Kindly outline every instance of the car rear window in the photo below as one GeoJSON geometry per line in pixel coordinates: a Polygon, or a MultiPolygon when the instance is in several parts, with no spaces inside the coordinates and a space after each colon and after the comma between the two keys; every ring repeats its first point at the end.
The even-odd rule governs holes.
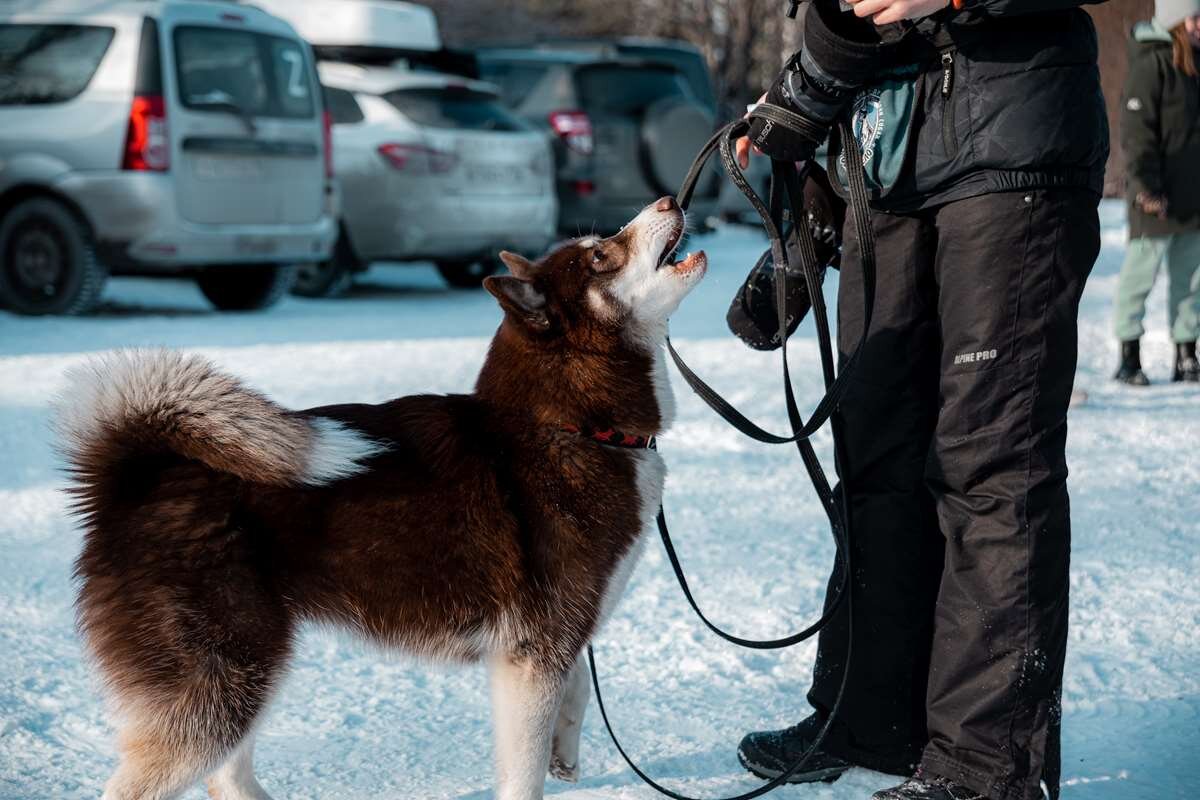
{"type": "Polygon", "coordinates": [[[323,86],[326,109],[330,112],[333,122],[339,124],[355,124],[365,121],[365,116],[354,95],[350,91],[331,87],[323,86]]]}
{"type": "Polygon", "coordinates": [[[48,24],[1,24],[0,29],[0,105],[48,104],[65,102],[79,95],[90,82],[114,37],[114,30],[108,27],[48,24]]]}
{"type": "Polygon", "coordinates": [[[627,49],[631,55],[642,56],[648,60],[660,61],[673,66],[679,70],[685,78],[694,97],[706,105],[715,108],[717,103],[708,69],[702,56],[697,52],[667,47],[656,47],[652,45],[638,45],[628,47],[622,46],[623,51],[627,49]]]}
{"type": "Polygon", "coordinates": [[[174,30],[175,57],[181,100],[184,106],[195,108],[211,105],[232,104],[245,113],[253,116],[283,118],[311,118],[315,116],[313,83],[305,46],[299,40],[248,31],[216,27],[182,26],[174,30]]]}
{"type": "Polygon", "coordinates": [[[608,65],[600,65],[581,68],[575,77],[584,109],[592,114],[618,116],[629,116],[639,114],[652,104],[662,99],[672,97],[691,97],[686,80],[681,73],[668,67],[608,65]]]}
{"type": "Polygon", "coordinates": [[[493,94],[477,91],[463,87],[437,87],[396,90],[385,94],[384,98],[394,107],[416,124],[439,128],[474,130],[513,131],[527,130],[526,125],[501,105],[493,94]]]}
{"type": "Polygon", "coordinates": [[[481,75],[485,80],[497,84],[501,89],[505,103],[511,106],[519,106],[550,69],[549,65],[502,62],[493,62],[481,59],[479,64],[481,75]]]}

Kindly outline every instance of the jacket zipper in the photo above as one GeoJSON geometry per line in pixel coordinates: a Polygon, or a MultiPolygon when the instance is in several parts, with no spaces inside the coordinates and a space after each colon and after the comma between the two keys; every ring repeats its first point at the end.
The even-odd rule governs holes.
{"type": "Polygon", "coordinates": [[[955,127],[955,105],[952,98],[955,80],[955,50],[944,50],[941,55],[942,74],[941,81],[941,94],[943,106],[942,112],[942,134],[944,150],[948,157],[954,157],[959,150],[955,127]]]}

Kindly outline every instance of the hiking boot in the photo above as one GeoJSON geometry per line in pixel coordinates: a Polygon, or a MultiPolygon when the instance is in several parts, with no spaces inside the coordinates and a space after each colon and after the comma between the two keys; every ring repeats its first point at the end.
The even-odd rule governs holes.
{"type": "Polygon", "coordinates": [[[1200,382],[1200,362],[1197,358],[1196,347],[1196,342],[1176,343],[1176,357],[1174,370],[1172,378],[1173,382],[1200,382]]]}
{"type": "Polygon", "coordinates": [[[1118,369],[1114,375],[1114,379],[1127,385],[1143,387],[1151,384],[1142,370],[1140,359],[1140,340],[1121,341],[1121,361],[1118,369]]]}
{"type": "Polygon", "coordinates": [[[914,776],[898,786],[877,792],[872,796],[872,800],[989,800],[986,796],[943,777],[925,774],[919,770],[914,776]]]}
{"type": "MultiPolygon", "coordinates": [[[[824,721],[819,715],[813,714],[796,725],[780,731],[753,732],[746,735],[739,745],[737,754],[740,763],[750,772],[761,778],[772,779],[782,774],[793,764],[801,758],[820,734],[824,721]]],[[[833,782],[853,765],[818,748],[810,757],[804,766],[788,778],[787,783],[833,782]]]]}

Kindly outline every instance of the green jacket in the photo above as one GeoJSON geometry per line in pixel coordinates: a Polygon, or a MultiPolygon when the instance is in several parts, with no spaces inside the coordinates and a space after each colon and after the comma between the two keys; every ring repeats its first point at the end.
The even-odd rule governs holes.
{"type": "Polygon", "coordinates": [[[1200,230],[1200,79],[1187,76],[1173,65],[1171,34],[1154,22],[1135,25],[1129,45],[1129,71],[1122,99],[1121,122],[1121,143],[1127,164],[1130,235],[1134,238],[1151,237],[1200,230]],[[1168,218],[1164,220],[1142,213],[1133,201],[1139,192],[1164,195],[1168,202],[1168,218]]]}

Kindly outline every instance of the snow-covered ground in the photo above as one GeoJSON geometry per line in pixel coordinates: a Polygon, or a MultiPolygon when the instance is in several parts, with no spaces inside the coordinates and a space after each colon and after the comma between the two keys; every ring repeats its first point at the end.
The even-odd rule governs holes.
{"type": "MultiPolygon", "coordinates": [[[[486,293],[447,291],[428,267],[374,269],[348,298],[336,301],[289,300],[268,314],[213,314],[189,283],[116,279],[101,314],[83,319],[24,319],[0,311],[0,799],[97,797],[115,758],[102,707],[73,631],[71,568],[80,537],[68,513],[49,433],[48,399],[61,387],[62,371],[99,350],[134,345],[168,345],[201,351],[287,404],[303,406],[343,401],[375,401],[416,391],[468,391],[499,315],[486,293]]],[[[1116,357],[1107,319],[1125,237],[1119,205],[1105,204],[1104,250],[1083,302],[1079,384],[1091,394],[1088,404],[1072,412],[1070,444],[1074,542],[1070,651],[1065,688],[1064,797],[1069,800],[1193,798],[1200,791],[1200,389],[1170,386],[1162,287],[1155,293],[1144,357],[1155,387],[1125,390],[1107,379],[1116,357]]],[[[289,679],[262,730],[257,758],[262,782],[278,798],[489,798],[490,746],[486,681],[477,669],[436,670],[379,653],[344,636],[309,631],[289,679]]],[[[733,747],[747,729],[790,724],[803,715],[814,645],[773,653],[741,651],[708,635],[688,611],[657,544],[651,545],[616,616],[595,643],[614,723],[646,769],[680,791],[712,797],[732,795],[756,784],[736,763],[733,747]]],[[[671,469],[666,498],[677,541],[699,597],[714,619],[750,636],[778,635],[813,617],[820,604],[833,549],[793,449],[757,446],[729,429],[677,380],[680,422],[660,443],[671,469]]],[[[753,230],[728,229],[690,245],[708,249],[713,271],[672,322],[676,342],[693,366],[756,418],[784,429],[776,356],[754,354],[731,339],[723,325],[726,302],[764,244],[753,230]]],[[[548,783],[548,793],[565,799],[654,797],[623,764],[607,739],[593,705],[584,731],[582,784],[548,783]]],[[[864,800],[889,778],[858,769],[835,784],[781,789],[777,797],[864,800]]],[[[810,399],[818,393],[817,353],[810,332],[793,345],[798,388],[810,399]]]]}

